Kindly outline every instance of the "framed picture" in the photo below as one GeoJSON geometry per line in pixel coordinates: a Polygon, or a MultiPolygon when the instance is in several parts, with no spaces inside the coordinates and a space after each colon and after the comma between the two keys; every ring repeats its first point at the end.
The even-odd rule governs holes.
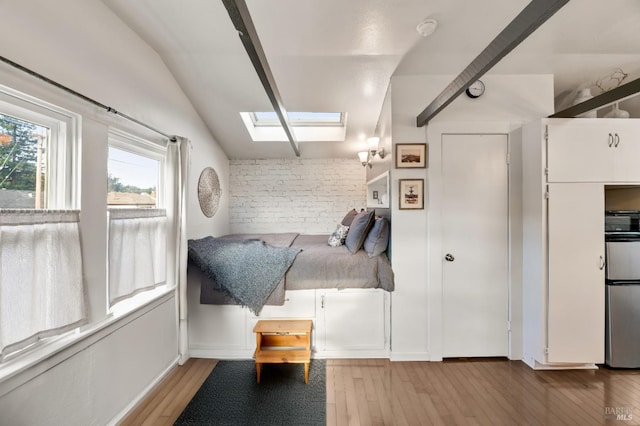
{"type": "Polygon", "coordinates": [[[419,143],[417,144],[396,144],[396,168],[426,168],[428,163],[427,152],[427,143],[419,143]]]}
{"type": "Polygon", "coordinates": [[[424,179],[399,179],[399,209],[418,209],[416,210],[424,209],[424,179]]]}

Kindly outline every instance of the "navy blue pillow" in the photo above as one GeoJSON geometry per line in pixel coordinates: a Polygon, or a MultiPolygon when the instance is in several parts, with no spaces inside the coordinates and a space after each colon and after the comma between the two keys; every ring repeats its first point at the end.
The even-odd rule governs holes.
{"type": "Polygon", "coordinates": [[[378,256],[386,251],[388,245],[390,234],[389,224],[386,218],[380,217],[375,219],[375,221],[364,242],[364,248],[370,257],[378,256]]]}
{"type": "Polygon", "coordinates": [[[350,253],[354,254],[361,249],[368,234],[374,222],[374,218],[375,211],[373,210],[369,212],[364,211],[357,214],[354,218],[349,229],[345,242],[345,244],[350,253]]]}

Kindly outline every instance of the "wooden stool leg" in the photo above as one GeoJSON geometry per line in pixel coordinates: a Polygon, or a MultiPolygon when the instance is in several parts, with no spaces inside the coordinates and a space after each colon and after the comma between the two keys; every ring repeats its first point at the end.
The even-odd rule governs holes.
{"type": "Polygon", "coordinates": [[[261,367],[261,363],[256,362],[256,369],[257,381],[258,385],[260,383],[261,367]]]}
{"type": "Polygon", "coordinates": [[[309,383],[308,382],[308,381],[309,363],[307,362],[308,363],[304,363],[304,376],[305,384],[309,383]]]}

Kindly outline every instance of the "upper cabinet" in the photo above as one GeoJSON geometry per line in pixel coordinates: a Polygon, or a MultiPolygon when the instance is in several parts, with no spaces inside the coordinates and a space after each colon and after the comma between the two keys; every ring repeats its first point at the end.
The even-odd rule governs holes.
{"type": "Polygon", "coordinates": [[[547,121],[546,135],[547,139],[547,165],[549,182],[588,182],[615,183],[636,182],[640,181],[640,169],[637,165],[640,154],[640,120],[636,119],[553,119],[547,121]]]}

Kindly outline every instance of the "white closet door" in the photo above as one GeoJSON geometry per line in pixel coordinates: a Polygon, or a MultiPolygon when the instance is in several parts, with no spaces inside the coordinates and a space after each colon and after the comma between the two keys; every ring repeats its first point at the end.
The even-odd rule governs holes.
{"type": "Polygon", "coordinates": [[[442,135],[443,197],[443,283],[443,357],[504,356],[508,355],[508,168],[506,159],[508,146],[507,135],[442,135]]]}
{"type": "Polygon", "coordinates": [[[597,363],[604,363],[604,310],[605,306],[604,259],[604,188],[602,184],[582,183],[580,184],[550,184],[548,204],[549,265],[548,308],[548,362],[597,363]]]}

